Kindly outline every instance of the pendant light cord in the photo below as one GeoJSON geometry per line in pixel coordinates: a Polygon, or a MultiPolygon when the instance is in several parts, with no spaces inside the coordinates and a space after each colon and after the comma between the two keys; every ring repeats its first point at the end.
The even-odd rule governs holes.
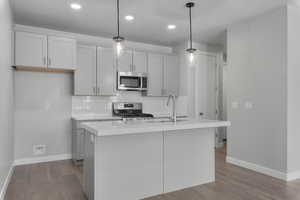
{"type": "Polygon", "coordinates": [[[192,18],[191,7],[189,7],[189,11],[190,25],[190,47],[192,50],[192,18]]]}
{"type": "Polygon", "coordinates": [[[117,29],[118,33],[118,38],[120,35],[120,30],[119,32],[120,28],[120,24],[119,13],[119,0],[117,0],[117,27],[118,31],[117,29]]]}

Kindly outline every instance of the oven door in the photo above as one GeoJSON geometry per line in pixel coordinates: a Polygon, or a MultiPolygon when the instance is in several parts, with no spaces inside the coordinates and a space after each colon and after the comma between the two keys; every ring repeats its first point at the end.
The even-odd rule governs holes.
{"type": "Polygon", "coordinates": [[[118,75],[118,90],[131,90],[133,91],[137,90],[141,90],[142,83],[141,81],[141,77],[129,72],[130,73],[123,72],[119,72],[118,75]]]}

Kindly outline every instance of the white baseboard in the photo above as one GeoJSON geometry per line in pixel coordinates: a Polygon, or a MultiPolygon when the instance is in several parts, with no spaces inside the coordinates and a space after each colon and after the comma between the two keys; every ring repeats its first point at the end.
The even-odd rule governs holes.
{"type": "Polygon", "coordinates": [[[287,178],[286,179],[287,181],[291,181],[295,180],[300,179],[300,171],[295,171],[297,172],[291,172],[287,174],[287,178]]]}
{"type": "Polygon", "coordinates": [[[287,174],[273,169],[268,168],[255,164],[241,160],[234,158],[226,156],[226,162],[239,166],[245,168],[261,173],[276,178],[283,180],[288,181],[287,174]]]}
{"type": "Polygon", "coordinates": [[[14,162],[14,166],[30,164],[40,163],[47,162],[63,160],[71,159],[72,157],[72,155],[70,154],[61,154],[59,155],[54,155],[39,157],[28,158],[15,160],[14,162]]]}
{"type": "Polygon", "coordinates": [[[10,168],[10,169],[3,185],[0,191],[0,200],[4,200],[8,185],[9,185],[13,172],[14,168],[13,164],[10,168]]]}

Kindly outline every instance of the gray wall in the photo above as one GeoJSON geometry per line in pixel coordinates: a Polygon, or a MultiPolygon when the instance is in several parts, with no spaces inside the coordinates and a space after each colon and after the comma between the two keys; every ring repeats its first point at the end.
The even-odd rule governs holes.
{"type": "Polygon", "coordinates": [[[15,73],[15,160],[23,159],[34,158],[33,151],[33,145],[46,145],[46,152],[43,156],[48,156],[70,154],[71,152],[71,128],[72,96],[72,74],[67,74],[24,72],[19,71],[15,73]]]}
{"type": "Polygon", "coordinates": [[[0,0],[0,50],[0,114],[0,192],[4,182],[9,170],[12,165],[13,159],[13,72],[11,67],[12,55],[11,57],[12,51],[11,47],[12,41],[12,34],[11,30],[12,24],[11,10],[10,9],[9,0],[0,0]]]}
{"type": "Polygon", "coordinates": [[[286,172],[287,168],[287,136],[286,129],[287,97],[287,33],[286,29],[287,23],[287,17],[286,8],[284,7],[269,12],[250,20],[235,25],[229,28],[228,33],[228,119],[232,122],[232,126],[228,130],[228,156],[241,160],[276,170],[282,172],[286,172]],[[245,102],[253,102],[253,109],[246,109],[245,102]],[[239,107],[234,109],[232,105],[233,102],[239,102],[239,107]]]}
{"type": "Polygon", "coordinates": [[[299,124],[300,112],[300,77],[299,79],[300,71],[300,64],[299,53],[300,55],[299,46],[300,42],[299,38],[300,34],[300,28],[299,24],[300,18],[300,7],[293,6],[289,6],[288,9],[288,63],[288,117],[287,115],[288,121],[288,172],[293,172],[300,171],[300,158],[299,160],[300,147],[299,143],[300,139],[300,128],[299,124]]]}

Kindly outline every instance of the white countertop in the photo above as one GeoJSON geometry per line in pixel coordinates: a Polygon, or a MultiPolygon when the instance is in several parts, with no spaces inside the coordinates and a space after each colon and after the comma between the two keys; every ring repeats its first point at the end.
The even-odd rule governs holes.
{"type": "MultiPolygon", "coordinates": [[[[78,114],[72,115],[72,119],[78,121],[101,121],[118,120],[123,120],[121,119],[123,118],[114,116],[107,114],[103,114],[89,113],[87,114],[78,114]]],[[[171,115],[169,114],[154,114],[154,118],[167,118],[171,115]]],[[[184,115],[178,115],[178,118],[185,117],[187,117],[184,115]]]]}
{"type": "Polygon", "coordinates": [[[72,119],[78,121],[95,121],[100,120],[98,121],[105,120],[103,121],[108,120],[120,120],[123,118],[119,117],[118,117],[106,114],[98,114],[90,113],[88,114],[82,114],[72,115],[72,119]]]}
{"type": "Polygon", "coordinates": [[[147,120],[125,121],[127,122],[121,121],[117,121],[95,122],[85,122],[81,123],[81,127],[98,136],[106,136],[121,135],[141,133],[146,133],[166,131],[179,130],[197,129],[208,128],[227,127],[231,125],[231,123],[227,121],[204,120],[194,119],[179,119],[176,123],[161,119],[156,119],[152,120],[147,120]]]}

